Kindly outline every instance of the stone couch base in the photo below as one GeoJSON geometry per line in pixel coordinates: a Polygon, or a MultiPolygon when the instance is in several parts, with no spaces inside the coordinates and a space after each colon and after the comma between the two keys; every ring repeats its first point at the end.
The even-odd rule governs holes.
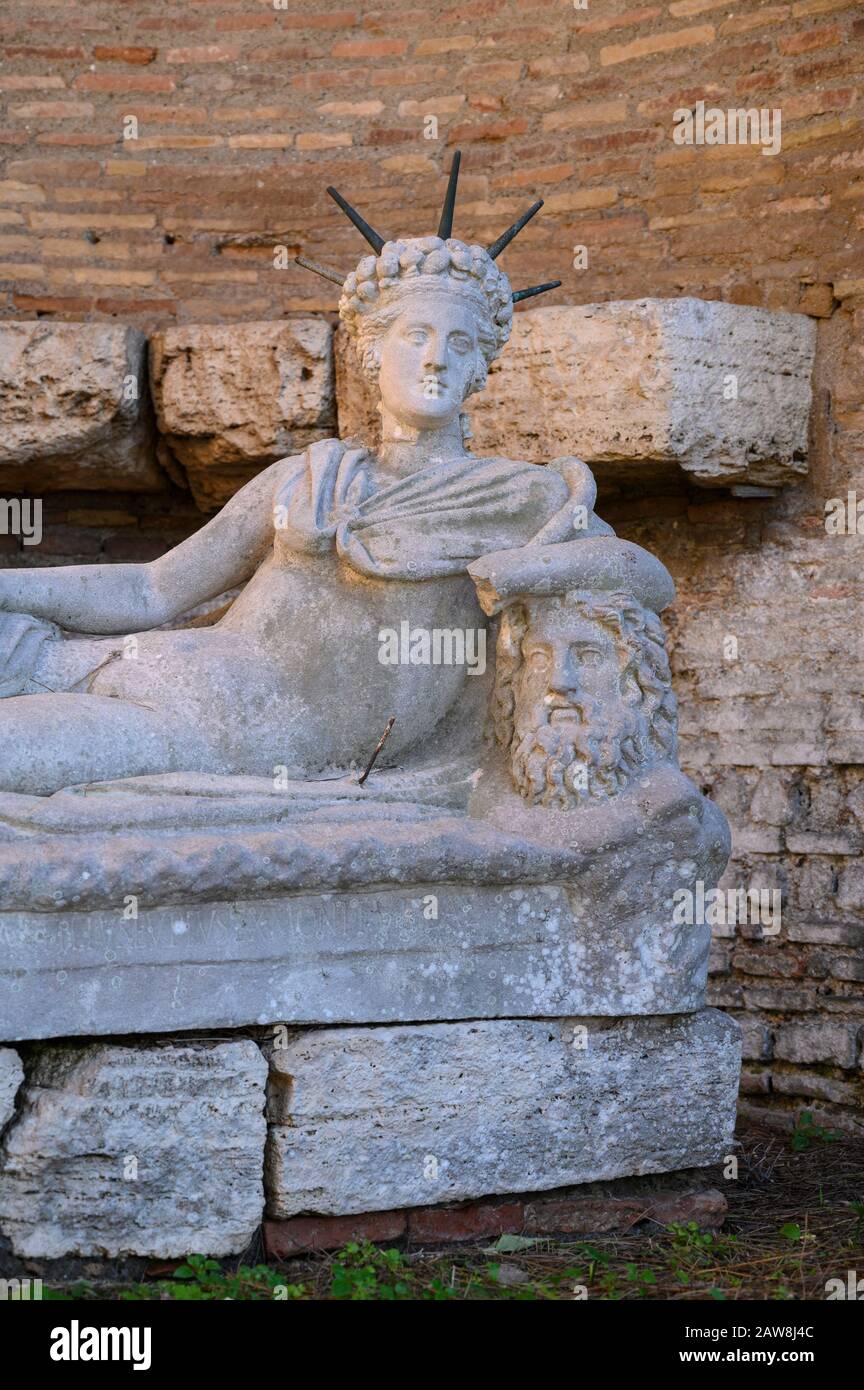
{"type": "Polygon", "coordinates": [[[704,1001],[709,927],[677,926],[640,911],[623,920],[602,919],[580,908],[576,893],[560,884],[494,887],[432,884],[375,891],[301,894],[272,899],[148,907],[127,922],[120,912],[0,913],[0,1016],[5,1040],[262,1026],[275,1017],[298,1024],[366,1024],[512,1016],[667,1014],[698,1009],[704,1001]],[[426,916],[426,904],[434,904],[435,918],[426,916]]]}
{"type": "Polygon", "coordinates": [[[51,1259],[70,1255],[181,1257],[189,1253],[240,1254],[266,1214],[272,1224],[291,1216],[384,1212],[499,1193],[539,1191],[627,1176],[707,1166],[725,1157],[732,1141],[740,1053],[737,1024],[713,1010],[693,1014],[619,1018],[506,1019],[357,1028],[269,1028],[259,1042],[250,1036],[30,1044],[22,1061],[12,1047],[0,1050],[0,1231],[19,1257],[51,1259]]]}

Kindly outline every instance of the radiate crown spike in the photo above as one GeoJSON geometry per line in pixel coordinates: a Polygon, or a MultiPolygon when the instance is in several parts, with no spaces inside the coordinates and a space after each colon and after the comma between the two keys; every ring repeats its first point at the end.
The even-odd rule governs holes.
{"type": "Polygon", "coordinates": [[[453,220],[456,195],[461,157],[461,151],[456,151],[453,156],[448,183],[437,234],[442,240],[446,240],[452,236],[453,220]]]}
{"type": "Polygon", "coordinates": [[[376,255],[380,255],[386,240],[376,232],[333,186],[328,186],[326,190],[375,251],[376,255]]]}

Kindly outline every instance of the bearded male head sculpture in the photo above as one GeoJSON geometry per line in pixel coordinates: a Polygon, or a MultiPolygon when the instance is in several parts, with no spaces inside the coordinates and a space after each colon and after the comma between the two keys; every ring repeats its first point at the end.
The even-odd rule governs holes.
{"type": "Polygon", "coordinates": [[[578,590],[558,597],[528,599],[510,606],[502,616],[498,640],[492,714],[496,738],[508,751],[513,780],[529,803],[565,807],[588,797],[602,798],[622,792],[635,777],[656,762],[674,758],[676,743],[676,708],[660,620],[625,594],[600,595],[578,590]]]}
{"type": "Polygon", "coordinates": [[[511,552],[486,557],[470,566],[484,610],[500,614],[490,723],[495,740],[506,752],[513,782],[528,804],[567,809],[587,800],[613,798],[654,765],[676,760],[676,708],[664,635],[657,611],[669,601],[673,582],[661,563],[638,546],[606,536],[534,548],[532,554],[511,552]]]}

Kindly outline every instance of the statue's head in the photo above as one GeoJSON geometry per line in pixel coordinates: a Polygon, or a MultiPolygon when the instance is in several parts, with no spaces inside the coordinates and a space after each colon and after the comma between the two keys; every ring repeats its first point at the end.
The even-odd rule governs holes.
{"type": "Polygon", "coordinates": [[[431,428],[458,414],[466,397],[484,386],[488,368],[508,340],[513,311],[510,281],[480,245],[468,245],[453,238],[427,237],[386,242],[379,256],[366,256],[345,281],[338,311],[355,343],[365,377],[378,386],[385,409],[414,428],[431,428]]]}
{"type": "Polygon", "coordinates": [[[495,265],[496,258],[542,205],[539,200],[488,248],[454,239],[451,230],[461,155],[454,156],[437,236],[384,240],[334,188],[327,190],[374,249],[346,276],[298,256],[298,262],[342,286],[339,313],[355,343],[364,375],[378,387],[383,407],[399,421],[415,429],[437,429],[459,414],[466,396],[483,388],[490,363],[499,355],[509,336],[514,303],[561,284],[552,282],[513,293],[507,276],[495,265]]]}
{"type": "Polygon", "coordinates": [[[649,765],[675,756],[675,704],[662,626],[657,616],[625,593],[578,591],[556,596],[528,598],[503,610],[496,661],[496,687],[493,709],[498,740],[509,750],[513,778],[528,802],[564,807],[587,796],[614,796],[649,765]]]}

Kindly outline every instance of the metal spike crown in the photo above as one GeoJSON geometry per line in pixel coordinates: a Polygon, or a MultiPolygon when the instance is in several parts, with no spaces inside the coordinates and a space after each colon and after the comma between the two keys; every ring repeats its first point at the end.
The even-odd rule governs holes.
{"type": "MultiPolygon", "coordinates": [[[[373,249],[379,256],[388,239],[377,232],[335,188],[328,186],[326,190],[373,249]]],[[[461,157],[461,152],[455,151],[453,157],[437,235],[444,241],[451,237],[461,157]]],[[[490,259],[495,260],[544,204],[540,198],[486,249],[490,259]]],[[[333,282],[342,284],[347,276],[298,255],[296,263],[333,282]]],[[[513,292],[512,301],[516,303],[560,286],[562,282],[555,280],[513,292]]]]}

